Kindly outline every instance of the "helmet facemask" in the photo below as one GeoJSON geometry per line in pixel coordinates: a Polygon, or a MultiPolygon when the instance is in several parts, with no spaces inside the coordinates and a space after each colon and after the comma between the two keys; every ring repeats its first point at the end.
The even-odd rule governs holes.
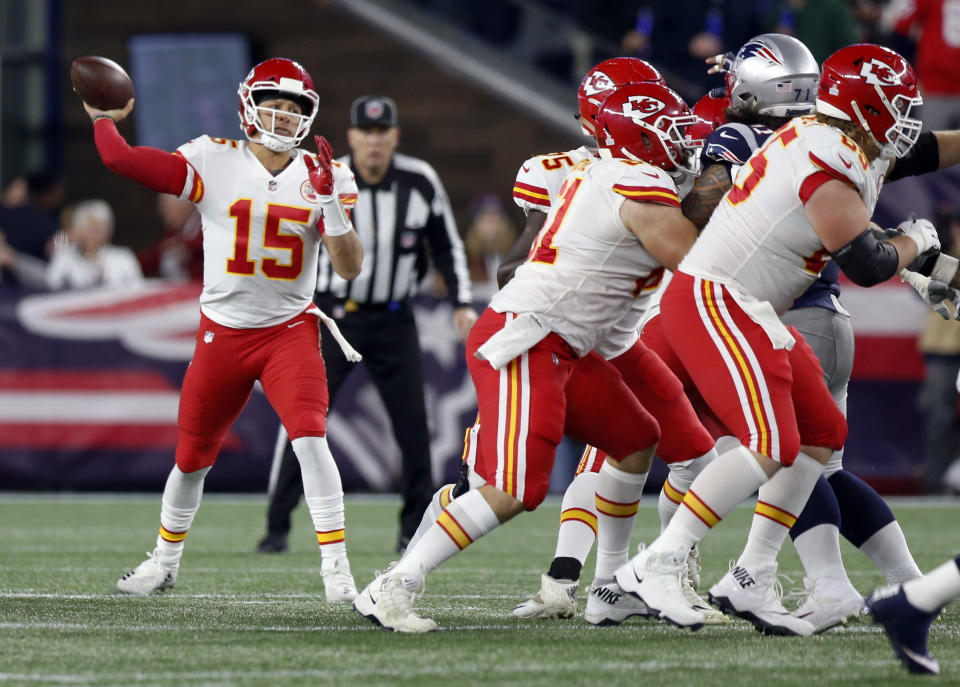
{"type": "Polygon", "coordinates": [[[260,143],[273,152],[282,152],[292,149],[301,143],[308,134],[316,115],[319,98],[313,90],[302,87],[300,82],[293,79],[281,78],[279,84],[272,81],[261,81],[250,84],[242,82],[238,91],[243,106],[242,117],[245,132],[250,140],[260,143]],[[257,103],[280,98],[288,99],[298,103],[304,114],[264,107],[257,103]],[[285,116],[293,119],[296,123],[295,133],[289,136],[275,133],[277,116],[285,116]],[[271,126],[269,130],[263,126],[263,113],[271,114],[271,126]],[[259,132],[259,138],[251,138],[254,132],[259,132]]]}

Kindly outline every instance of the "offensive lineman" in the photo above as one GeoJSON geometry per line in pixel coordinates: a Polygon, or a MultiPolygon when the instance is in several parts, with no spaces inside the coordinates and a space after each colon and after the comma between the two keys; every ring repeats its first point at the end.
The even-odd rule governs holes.
{"type": "Polygon", "coordinates": [[[853,281],[867,287],[886,279],[920,256],[939,247],[935,229],[927,222],[903,222],[904,234],[878,242],[868,226],[887,164],[869,164],[880,157],[904,157],[919,135],[919,123],[906,115],[920,101],[912,68],[901,56],[877,45],[857,45],[842,49],[826,60],[818,92],[816,117],[798,119],[785,126],[750,158],[663,296],[662,323],[670,345],[709,405],[743,444],[724,453],[694,481],[669,525],[654,543],[617,572],[617,581],[677,625],[696,627],[700,618],[684,601],[673,579],[679,556],[755,489],[764,486],[747,547],[732,570],[711,589],[711,599],[751,620],[763,632],[809,635],[815,627],[788,621],[773,591],[777,553],[833,450],[842,446],[847,425],[824,385],[819,363],[796,331],[783,326],[778,317],[801,294],[832,256],[853,281]]]}
{"type": "MultiPolygon", "coordinates": [[[[426,632],[436,629],[436,622],[415,615],[412,604],[423,589],[425,575],[478,538],[525,509],[534,509],[545,496],[555,449],[564,429],[565,407],[584,400],[564,396],[577,357],[586,355],[641,294],[643,282],[663,266],[673,266],[692,243],[696,229],[680,214],[677,188],[669,173],[643,160],[662,156],[673,162],[664,167],[687,166],[694,152],[684,142],[681,128],[693,118],[677,94],[658,84],[642,82],[617,91],[620,124],[599,143],[609,160],[583,160],[571,172],[561,193],[562,202],[552,208],[527,261],[497,295],[473,329],[468,342],[468,362],[478,393],[480,413],[476,470],[488,483],[453,500],[430,528],[391,570],[379,576],[356,598],[356,611],[389,629],[405,632],[426,632]],[[643,138],[653,145],[645,150],[643,138]]],[[[644,474],[648,470],[660,429],[642,407],[630,425],[623,425],[618,466],[631,474],[644,474]]],[[[621,418],[623,409],[609,408],[621,418]]]]}
{"type": "Polygon", "coordinates": [[[344,209],[356,201],[357,188],[349,172],[333,161],[329,143],[317,137],[318,157],[295,148],[307,136],[317,111],[318,98],[311,77],[298,63],[277,57],[256,65],[239,86],[241,124],[249,142],[212,138],[205,135],[184,144],[173,154],[154,148],[128,146],[115,126],[133,110],[133,99],[121,110],[102,111],[83,103],[93,122],[97,149],[107,167],[153,190],[191,200],[201,213],[204,239],[204,278],[196,348],[181,389],[176,461],[164,488],[157,546],[147,559],[116,583],[120,592],[143,596],[175,585],[184,542],[201,500],[204,477],[215,461],[225,435],[259,380],[290,436],[302,469],[304,489],[322,557],[321,570],[327,601],[350,601],[357,595],[345,550],[343,497],[339,472],[325,440],[327,403],[325,371],[318,344],[318,315],[312,304],[321,241],[338,273],[350,279],[361,270],[362,246],[344,209]]]}

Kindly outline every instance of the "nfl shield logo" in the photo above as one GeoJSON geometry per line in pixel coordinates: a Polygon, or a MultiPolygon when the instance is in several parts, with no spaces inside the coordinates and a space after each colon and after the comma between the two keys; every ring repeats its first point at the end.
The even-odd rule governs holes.
{"type": "Polygon", "coordinates": [[[268,190],[272,192],[277,190],[278,186],[276,180],[272,179],[268,181],[268,190]]]}
{"type": "Polygon", "coordinates": [[[384,106],[381,100],[370,100],[365,105],[365,114],[367,118],[374,120],[379,119],[384,113],[384,106]]]}

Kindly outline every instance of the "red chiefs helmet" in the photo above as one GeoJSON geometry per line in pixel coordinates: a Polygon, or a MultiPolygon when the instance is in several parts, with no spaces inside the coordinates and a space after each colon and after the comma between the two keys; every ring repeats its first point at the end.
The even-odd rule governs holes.
{"type": "Polygon", "coordinates": [[[823,62],[815,109],[822,114],[856,123],[861,129],[871,134],[886,156],[903,157],[917,140],[921,126],[920,120],[908,116],[912,107],[920,105],[922,101],[913,68],[901,55],[885,47],[871,44],[856,44],[839,49],[823,62]]]}
{"type": "Polygon", "coordinates": [[[605,98],[615,89],[628,84],[647,81],[665,83],[658,70],[644,60],[631,57],[618,57],[605,60],[593,67],[582,80],[578,89],[578,117],[585,135],[593,136],[596,130],[595,123],[597,111],[605,98]]]}
{"type": "Polygon", "coordinates": [[[285,58],[273,58],[257,64],[239,85],[239,115],[243,129],[249,140],[255,140],[275,152],[288,150],[298,145],[307,135],[316,115],[319,99],[309,73],[298,63],[285,58]],[[294,135],[284,135],[265,129],[258,113],[258,109],[274,112],[268,108],[258,108],[261,101],[283,97],[299,104],[302,115],[287,115],[297,117],[298,125],[294,135]],[[260,137],[253,138],[259,131],[260,137]]]}
{"type": "Polygon", "coordinates": [[[712,131],[727,122],[725,112],[730,103],[729,98],[726,94],[726,89],[718,88],[710,91],[698,100],[692,109],[693,114],[703,121],[688,126],[685,132],[686,136],[692,139],[705,139],[712,131]]]}
{"type": "Polygon", "coordinates": [[[699,153],[704,141],[685,137],[685,129],[701,121],[675,92],[660,83],[646,82],[627,85],[616,90],[605,99],[597,113],[597,128],[596,139],[601,157],[625,158],[644,161],[668,171],[678,170],[694,175],[699,173],[700,166],[699,153]]]}

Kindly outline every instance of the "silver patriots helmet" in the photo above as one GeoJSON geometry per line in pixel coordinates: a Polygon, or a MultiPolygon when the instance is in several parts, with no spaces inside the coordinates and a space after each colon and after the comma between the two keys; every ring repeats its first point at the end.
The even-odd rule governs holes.
{"type": "Polygon", "coordinates": [[[769,33],[756,36],[745,43],[738,52],[727,76],[730,107],[736,113],[749,113],[780,117],[791,117],[808,114],[814,111],[820,72],[818,64],[810,51],[802,42],[791,36],[774,33],[769,33]]]}

